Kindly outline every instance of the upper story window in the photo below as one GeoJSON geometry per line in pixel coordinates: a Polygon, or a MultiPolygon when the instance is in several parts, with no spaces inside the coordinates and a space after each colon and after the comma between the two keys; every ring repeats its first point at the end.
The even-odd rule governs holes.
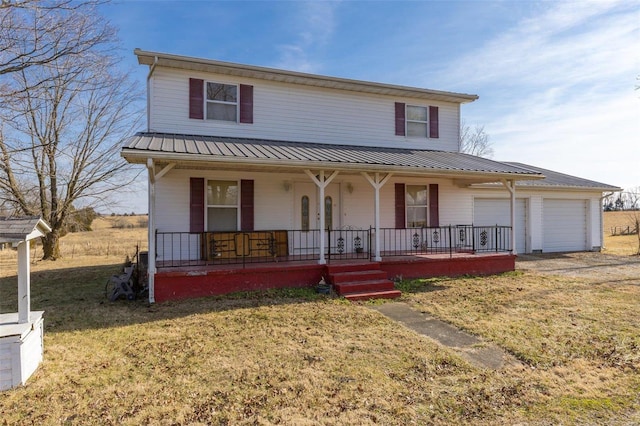
{"type": "Polygon", "coordinates": [[[238,108],[238,86],[234,85],[211,82],[206,82],[206,119],[237,122],[238,108]]]}
{"type": "Polygon", "coordinates": [[[410,137],[420,137],[427,138],[428,122],[428,111],[427,107],[406,105],[406,134],[410,137]]]}
{"type": "Polygon", "coordinates": [[[420,138],[428,138],[432,139],[439,138],[439,107],[435,106],[421,106],[407,105],[401,102],[395,102],[395,135],[402,136],[420,138]]]}

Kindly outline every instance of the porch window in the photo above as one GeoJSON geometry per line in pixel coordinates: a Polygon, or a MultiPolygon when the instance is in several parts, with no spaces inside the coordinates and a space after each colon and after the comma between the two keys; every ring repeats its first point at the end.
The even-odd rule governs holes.
{"type": "Polygon", "coordinates": [[[427,107],[406,105],[406,116],[407,136],[412,137],[420,137],[425,138],[427,137],[428,113],[427,107]]]}
{"type": "Polygon", "coordinates": [[[207,82],[206,87],[206,119],[237,122],[238,106],[238,86],[213,82],[207,82]]]}
{"type": "Polygon", "coordinates": [[[406,223],[408,228],[423,227],[427,227],[427,210],[428,206],[427,189],[426,185],[406,185],[406,215],[407,219],[406,223]]]}
{"type": "Polygon", "coordinates": [[[207,186],[207,231],[236,231],[238,227],[238,185],[237,181],[227,181],[209,180],[207,186]]]}

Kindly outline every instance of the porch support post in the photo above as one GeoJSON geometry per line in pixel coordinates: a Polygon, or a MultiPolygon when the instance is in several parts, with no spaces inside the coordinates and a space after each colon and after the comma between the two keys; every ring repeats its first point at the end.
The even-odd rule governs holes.
{"type": "Polygon", "coordinates": [[[154,162],[152,158],[147,158],[148,180],[148,187],[149,197],[148,212],[149,216],[148,223],[148,255],[148,285],[149,303],[155,303],[155,292],[154,279],[156,271],[156,263],[155,218],[155,180],[156,178],[154,162]]]}
{"type": "Polygon", "coordinates": [[[29,323],[30,319],[30,279],[29,240],[18,242],[18,323],[29,323]]]}
{"type": "Polygon", "coordinates": [[[320,224],[320,251],[318,263],[321,264],[326,264],[325,253],[326,242],[325,241],[325,212],[324,205],[325,189],[338,174],[340,172],[335,171],[326,179],[324,170],[319,171],[319,175],[317,177],[309,170],[304,170],[305,172],[317,186],[319,190],[319,202],[320,224]]]}
{"type": "Polygon", "coordinates": [[[510,194],[510,207],[511,233],[511,245],[513,254],[517,254],[516,246],[516,242],[515,209],[516,201],[515,180],[507,180],[502,179],[502,183],[509,192],[510,194]]]}
{"type": "Polygon", "coordinates": [[[380,174],[376,172],[373,179],[367,172],[361,172],[362,176],[371,184],[374,189],[374,215],[375,237],[375,247],[374,260],[378,262],[382,260],[380,252],[380,197],[379,193],[381,188],[386,184],[393,174],[389,172],[384,178],[380,179],[380,174]]]}

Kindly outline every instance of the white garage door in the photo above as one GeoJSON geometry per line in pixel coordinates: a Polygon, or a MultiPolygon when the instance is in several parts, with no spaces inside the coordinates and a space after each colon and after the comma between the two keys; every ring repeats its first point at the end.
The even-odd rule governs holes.
{"type": "MultiPolygon", "coordinates": [[[[494,225],[511,226],[510,209],[510,199],[490,199],[476,198],[474,201],[474,225],[479,226],[490,226],[494,225]]],[[[526,225],[527,221],[526,212],[526,199],[516,199],[516,222],[516,249],[518,253],[526,253],[526,225]]]]}
{"type": "Polygon", "coordinates": [[[543,251],[548,252],[575,251],[582,251],[587,249],[586,236],[587,223],[586,216],[586,204],[585,200],[567,200],[543,199],[543,251]]]}

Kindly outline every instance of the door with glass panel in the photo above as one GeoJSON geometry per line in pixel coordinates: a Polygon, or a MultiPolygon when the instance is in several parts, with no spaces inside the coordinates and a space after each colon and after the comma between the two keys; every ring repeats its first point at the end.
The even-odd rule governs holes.
{"type": "MultiPolygon", "coordinates": [[[[325,230],[329,229],[333,230],[340,227],[339,184],[330,184],[325,190],[325,195],[324,200],[321,204],[318,199],[318,189],[316,185],[312,183],[296,183],[294,191],[294,215],[295,231],[292,236],[294,240],[289,243],[292,247],[293,254],[318,254],[320,242],[320,208],[323,208],[325,212],[325,230]]],[[[326,240],[327,248],[331,242],[326,240]]]]}

